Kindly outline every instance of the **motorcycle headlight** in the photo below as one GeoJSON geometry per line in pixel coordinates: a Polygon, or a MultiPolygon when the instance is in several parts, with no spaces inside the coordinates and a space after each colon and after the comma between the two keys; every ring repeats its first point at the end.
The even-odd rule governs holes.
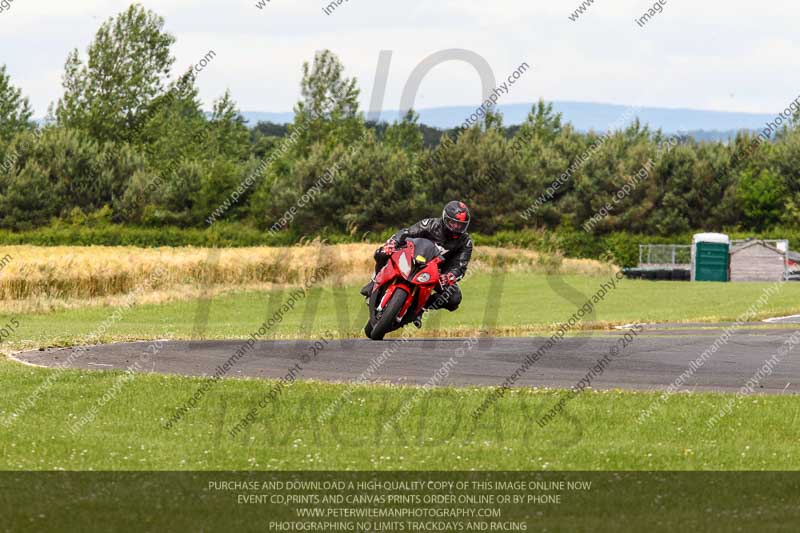
{"type": "Polygon", "coordinates": [[[401,254],[398,263],[400,269],[404,276],[408,277],[411,272],[411,266],[406,255],[407,254],[401,254]]]}
{"type": "Polygon", "coordinates": [[[431,277],[429,273],[421,273],[416,279],[417,281],[421,283],[425,283],[429,281],[431,277]]]}

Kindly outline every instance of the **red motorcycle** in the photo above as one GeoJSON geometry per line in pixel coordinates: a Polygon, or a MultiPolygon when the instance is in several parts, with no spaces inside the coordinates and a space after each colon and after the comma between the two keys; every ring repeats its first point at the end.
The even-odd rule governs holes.
{"type": "Polygon", "coordinates": [[[387,333],[401,328],[414,320],[424,308],[434,289],[440,281],[439,264],[443,261],[442,250],[432,241],[422,238],[408,238],[403,247],[396,250],[382,270],[377,274],[368,302],[370,317],[365,329],[366,335],[373,340],[382,340],[387,333]]]}

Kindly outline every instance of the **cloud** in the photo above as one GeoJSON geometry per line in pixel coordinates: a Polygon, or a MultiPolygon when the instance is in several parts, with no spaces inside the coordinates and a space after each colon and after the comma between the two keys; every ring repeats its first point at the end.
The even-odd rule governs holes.
{"type": "MultiPolygon", "coordinates": [[[[228,87],[243,110],[289,111],[297,100],[301,64],[322,48],[332,48],[342,59],[349,74],[359,78],[364,109],[369,102],[380,50],[394,50],[384,107],[395,110],[409,73],[427,55],[446,48],[470,48],[487,59],[499,80],[525,61],[535,66],[503,103],[534,101],[538,98],[761,112],[780,110],[800,92],[800,70],[793,21],[800,17],[800,5],[785,0],[772,0],[769,7],[741,0],[669,1],[662,14],[640,29],[633,20],[653,4],[646,0],[597,1],[576,23],[566,17],[581,3],[577,0],[558,2],[520,2],[516,0],[408,0],[402,3],[383,0],[347,0],[329,16],[321,10],[331,0],[270,0],[263,10],[255,7],[256,0],[222,4],[216,1],[161,0],[142,2],[165,17],[167,27],[177,38],[175,53],[181,69],[212,49],[219,55],[210,68],[197,81],[206,107],[228,87]]],[[[80,0],[69,2],[15,0],[11,9],[0,14],[0,46],[15,53],[3,56],[15,81],[31,99],[39,117],[61,93],[60,75],[69,49],[84,50],[101,22],[126,8],[129,2],[113,0],[80,0]]],[[[468,65],[453,63],[437,67],[424,81],[417,99],[417,107],[476,104],[481,100],[478,75],[468,65]]]]}

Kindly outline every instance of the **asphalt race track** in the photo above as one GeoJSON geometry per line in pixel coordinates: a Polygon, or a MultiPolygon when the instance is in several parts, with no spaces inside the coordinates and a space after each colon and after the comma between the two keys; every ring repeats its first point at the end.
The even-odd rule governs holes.
{"type": "MultiPolygon", "coordinates": [[[[226,377],[280,378],[287,375],[289,369],[300,364],[299,378],[342,382],[354,382],[385,349],[390,354],[370,377],[370,381],[397,384],[426,384],[451,356],[457,364],[449,366],[449,374],[437,384],[460,386],[497,386],[517,370],[524,358],[544,344],[544,338],[483,338],[470,348],[466,339],[414,339],[403,342],[358,340],[332,341],[313,357],[312,341],[260,341],[225,373],[226,377]]],[[[646,328],[606,366],[604,373],[591,383],[594,389],[619,388],[645,390],[663,388],[690,369],[689,364],[720,337],[721,329],[692,329],[646,328]]],[[[152,342],[125,343],[88,347],[70,367],[95,370],[124,370],[138,361],[142,371],[195,376],[213,375],[242,345],[244,341],[164,341],[156,351],[152,342]]],[[[684,389],[702,391],[733,391],[739,389],[779,350],[795,329],[739,329],[687,379],[684,389]]],[[[611,332],[597,332],[589,336],[565,338],[548,351],[516,381],[515,386],[562,388],[572,387],[615,346],[620,346],[625,330],[611,332]]],[[[760,380],[758,393],[800,393],[800,351],[799,347],[781,358],[770,375],[760,380]]],[[[61,366],[73,349],[50,349],[16,354],[14,358],[25,363],[46,367],[61,366]]]]}

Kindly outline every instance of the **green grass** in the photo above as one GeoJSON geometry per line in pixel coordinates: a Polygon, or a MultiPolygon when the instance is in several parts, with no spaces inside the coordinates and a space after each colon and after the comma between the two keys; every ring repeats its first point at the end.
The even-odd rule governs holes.
{"type": "MultiPolygon", "coordinates": [[[[793,396],[748,397],[712,431],[704,425],[732,396],[719,394],[676,395],[640,426],[635,420],[659,395],[655,393],[589,392],[568,403],[567,414],[541,429],[534,418],[558,402],[559,391],[514,390],[495,404],[475,425],[469,415],[483,400],[490,389],[436,389],[424,396],[396,426],[382,426],[421,389],[376,386],[358,387],[335,417],[319,423],[318,416],[348,389],[346,385],[300,382],[286,389],[276,402],[259,412],[258,420],[244,433],[232,438],[228,432],[275,382],[254,380],[223,380],[189,414],[169,431],[163,427],[172,412],[192,394],[203,380],[152,374],[135,376],[74,436],[68,429],[113,387],[120,373],[45,370],[0,359],[0,423],[55,373],[58,377],[25,414],[0,433],[0,469],[222,470],[229,469],[512,469],[598,469],[669,470],[718,469],[795,470],[800,464],[800,405],[793,396]]],[[[647,321],[733,320],[754,302],[769,284],[701,284],[624,281],[598,305],[595,320],[602,324],[647,321]]],[[[207,322],[198,301],[130,308],[99,337],[102,341],[157,338],[246,338],[286,296],[247,292],[220,297],[209,304],[207,322]]],[[[510,274],[505,278],[495,329],[512,333],[540,332],[572,315],[581,299],[590,297],[604,280],[566,277],[570,290],[555,291],[542,275],[510,274]]],[[[354,287],[341,291],[338,301],[329,288],[316,290],[275,329],[280,337],[313,337],[330,328],[343,336],[359,335],[367,311],[354,287]],[[347,312],[336,318],[337,301],[347,312]]],[[[20,326],[5,346],[5,350],[78,343],[112,313],[112,308],[92,308],[17,317],[20,326]]],[[[482,328],[493,277],[479,274],[464,283],[465,304],[457,313],[433,315],[422,334],[436,328],[454,332],[482,328]]],[[[800,286],[788,284],[762,310],[764,315],[800,312],[800,286]]]]}
{"type": "MultiPolygon", "coordinates": [[[[608,279],[571,276],[549,278],[540,274],[510,273],[501,278],[497,275],[480,274],[463,282],[464,303],[456,313],[439,312],[429,315],[419,335],[430,335],[435,329],[453,333],[481,330],[502,334],[525,334],[531,332],[542,332],[565,320],[608,279]]],[[[656,322],[732,321],[751,306],[772,283],[743,283],[733,284],[658,282],[623,280],[596,307],[596,315],[582,323],[582,327],[604,327],[636,321],[656,322]]],[[[197,300],[131,307],[100,336],[101,340],[169,338],[243,338],[250,334],[288,298],[288,292],[254,292],[229,294],[204,303],[197,300]]],[[[268,334],[283,338],[315,337],[325,331],[333,331],[342,337],[360,337],[368,313],[356,286],[337,289],[325,288],[315,289],[268,334]]],[[[73,344],[94,331],[113,313],[114,307],[95,307],[41,314],[19,315],[20,327],[6,345],[11,347],[73,344]]],[[[800,313],[800,284],[787,283],[758,310],[761,317],[800,313]]],[[[10,317],[0,317],[4,324],[10,317]]]]}
{"type": "MultiPolygon", "coordinates": [[[[0,435],[1,469],[189,470],[266,469],[432,470],[451,469],[565,470],[670,470],[723,469],[796,470],[800,464],[800,404],[791,396],[754,397],[746,400],[712,432],[705,429],[705,421],[722,407],[728,396],[715,394],[677,394],[649,420],[638,426],[636,417],[658,397],[655,393],[589,392],[568,403],[566,414],[540,429],[534,419],[558,400],[558,391],[515,390],[499,401],[475,424],[469,414],[486,397],[486,389],[436,389],[421,398],[397,424],[383,427],[419,389],[370,386],[357,388],[333,417],[319,422],[319,414],[339,398],[347,386],[299,382],[288,388],[275,404],[268,406],[249,429],[233,438],[228,433],[272,383],[253,380],[228,380],[217,385],[186,418],[169,430],[163,427],[174,407],[191,395],[202,380],[158,375],[138,375],[98,412],[97,418],[72,436],[68,428],[114,385],[119,373],[64,371],[34,407],[0,435]]],[[[34,369],[6,361],[0,364],[0,379],[4,384],[3,410],[21,404],[53,370],[34,369]]]]}

